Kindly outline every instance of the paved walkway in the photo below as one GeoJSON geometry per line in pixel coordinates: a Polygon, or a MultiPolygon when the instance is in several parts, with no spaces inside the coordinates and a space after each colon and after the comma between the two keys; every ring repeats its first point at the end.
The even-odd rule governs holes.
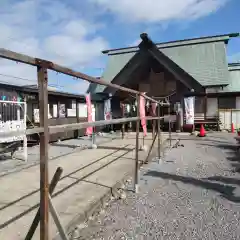
{"type": "Polygon", "coordinates": [[[236,150],[236,144],[232,134],[213,134],[206,138],[186,137],[181,141],[184,145],[184,147],[175,148],[168,152],[162,162],[159,164],[153,162],[143,168],[141,172],[141,176],[140,193],[136,195],[128,191],[125,199],[110,202],[109,206],[95,219],[88,222],[88,226],[80,225],[78,230],[74,239],[82,240],[97,239],[115,240],[122,239],[150,240],[153,239],[205,240],[233,240],[240,239],[240,179],[239,168],[240,162],[239,154],[236,150]]]}
{"type": "MultiPolygon", "coordinates": [[[[28,147],[28,159],[26,163],[23,159],[23,151],[18,151],[15,155],[16,159],[11,159],[10,153],[6,154],[0,154],[0,177],[9,173],[18,171],[34,165],[39,164],[39,146],[28,147]]],[[[52,160],[56,159],[60,156],[66,155],[73,153],[74,151],[78,151],[86,148],[90,148],[92,143],[88,137],[80,137],[82,138],[72,139],[66,140],[49,144],[49,159],[52,160]]],[[[119,134],[113,133],[115,134],[104,134],[104,136],[96,136],[96,140],[97,144],[108,142],[112,141],[112,139],[119,138],[119,134]]]]}
{"type": "MultiPolygon", "coordinates": [[[[79,219],[84,216],[89,207],[103,197],[116,183],[132,173],[134,169],[135,150],[135,141],[134,134],[125,139],[116,139],[106,143],[100,144],[97,149],[88,149],[80,151],[76,151],[66,156],[61,156],[49,162],[49,174],[50,180],[58,166],[63,167],[63,178],[59,183],[55,191],[54,204],[59,214],[64,227],[69,230],[71,226],[77,223],[79,219]]],[[[23,239],[33,219],[36,212],[36,204],[39,203],[39,164],[25,168],[4,176],[0,177],[0,239],[12,240],[23,239]]],[[[51,218],[50,233],[50,239],[55,236],[56,228],[51,218]]],[[[139,160],[144,160],[146,156],[146,152],[141,151],[139,160]]],[[[151,144],[151,133],[145,141],[146,146],[151,144]]],[[[39,239],[39,229],[37,229],[34,239],[39,239]]]]}

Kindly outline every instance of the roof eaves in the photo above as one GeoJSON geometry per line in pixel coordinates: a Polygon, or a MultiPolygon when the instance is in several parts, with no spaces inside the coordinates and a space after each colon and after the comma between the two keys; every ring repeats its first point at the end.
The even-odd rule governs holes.
{"type": "Polygon", "coordinates": [[[231,71],[240,70],[240,62],[236,62],[234,63],[229,63],[228,66],[228,70],[231,71]]]}
{"type": "Polygon", "coordinates": [[[230,71],[233,71],[240,70],[240,66],[232,66],[228,67],[229,72],[230,71]]]}
{"type": "Polygon", "coordinates": [[[199,92],[203,91],[203,86],[194,78],[188,73],[184,70],[167,56],[158,49],[157,47],[148,36],[145,32],[140,35],[142,40],[143,41],[139,44],[139,48],[147,51],[161,64],[170,72],[180,81],[187,87],[190,89],[193,89],[199,92]]]}
{"type": "MultiPolygon", "coordinates": [[[[37,85],[29,85],[21,86],[10,84],[8,84],[0,83],[0,89],[1,87],[3,88],[10,89],[18,91],[26,92],[31,93],[36,93],[38,92],[38,88],[37,85]]],[[[63,96],[77,98],[85,98],[85,95],[83,94],[80,95],[67,92],[57,90],[49,89],[48,92],[48,94],[52,95],[63,96]]]]}
{"type": "MultiPolygon", "coordinates": [[[[111,83],[117,84],[121,86],[122,85],[130,78],[132,73],[137,69],[138,69],[143,61],[147,59],[145,58],[146,54],[142,52],[140,51],[132,57],[111,81],[111,83]]],[[[114,89],[107,87],[104,90],[105,93],[110,93],[114,94],[117,90],[118,89],[114,89]]]]}
{"type": "MultiPolygon", "coordinates": [[[[188,45],[198,44],[214,42],[223,41],[227,43],[231,37],[239,37],[240,35],[239,33],[229,33],[231,34],[227,34],[221,35],[211,36],[196,38],[180,40],[173,41],[160,43],[156,43],[155,45],[159,48],[165,48],[181,46],[188,45]]],[[[114,49],[106,50],[102,51],[103,54],[107,54],[109,55],[125,53],[134,52],[138,51],[138,46],[134,46],[136,47],[131,47],[114,49]]]]}

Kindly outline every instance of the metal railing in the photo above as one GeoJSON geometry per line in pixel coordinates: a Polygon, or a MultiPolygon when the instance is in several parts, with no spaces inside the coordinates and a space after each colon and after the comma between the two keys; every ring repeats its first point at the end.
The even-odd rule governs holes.
{"type": "Polygon", "coordinates": [[[148,159],[153,147],[156,137],[158,140],[158,158],[161,158],[161,138],[160,107],[164,105],[169,106],[169,102],[165,103],[154,99],[141,92],[114,84],[106,82],[104,80],[95,78],[82,73],[46,60],[32,57],[0,48],[0,57],[14,61],[19,62],[37,67],[39,101],[40,127],[26,130],[27,131],[18,131],[7,134],[0,133],[0,137],[4,137],[13,135],[15,136],[24,134],[26,135],[39,134],[40,138],[40,207],[27,236],[25,239],[31,239],[35,231],[39,221],[40,221],[40,240],[48,240],[49,238],[48,234],[49,230],[49,209],[52,214],[59,231],[62,239],[67,239],[67,236],[63,229],[58,216],[51,200],[51,195],[55,185],[56,185],[62,170],[58,170],[49,187],[48,160],[48,146],[50,134],[67,131],[81,129],[91,126],[93,127],[114,124],[131,122],[136,121],[136,136],[135,157],[134,188],[137,193],[138,189],[138,177],[139,161],[138,157],[139,151],[139,144],[140,114],[140,95],[152,102],[156,102],[158,106],[157,117],[146,117],[146,120],[152,120],[157,122],[157,130],[155,134],[153,134],[153,141],[148,153],[146,160],[148,159]],[[87,122],[68,124],[63,125],[49,126],[48,119],[48,109],[44,106],[48,106],[48,70],[52,70],[61,73],[93,83],[102,85],[128,93],[135,96],[137,100],[137,116],[129,118],[121,118],[117,119],[92,122],[87,122]]]}

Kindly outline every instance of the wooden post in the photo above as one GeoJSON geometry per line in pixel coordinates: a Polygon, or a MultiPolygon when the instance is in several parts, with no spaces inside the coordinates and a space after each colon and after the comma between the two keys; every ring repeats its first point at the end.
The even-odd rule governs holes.
{"type": "MultiPolygon", "coordinates": [[[[131,101],[130,106],[130,117],[134,116],[133,115],[133,105],[131,101]]],[[[129,122],[129,127],[128,131],[133,132],[133,126],[132,122],[129,122]]]]}
{"type": "Polygon", "coordinates": [[[49,214],[48,191],[49,193],[48,186],[48,145],[49,141],[48,120],[48,108],[45,106],[48,106],[48,78],[47,69],[48,68],[44,67],[44,61],[42,65],[37,67],[38,73],[38,78],[39,100],[39,107],[40,127],[44,127],[44,132],[40,134],[40,240],[48,240],[49,226],[49,214]]]}
{"type": "Polygon", "coordinates": [[[172,136],[171,135],[172,125],[170,117],[171,116],[170,113],[171,113],[170,110],[170,104],[168,107],[168,112],[169,120],[168,124],[169,122],[169,143],[171,148],[172,142],[172,136]]]}
{"type": "MultiPolygon", "coordinates": [[[[23,141],[23,152],[24,160],[27,161],[28,157],[28,153],[27,140],[27,136],[28,135],[24,134],[23,141]]],[[[24,123],[26,127],[27,130],[27,103],[25,98],[24,101],[24,123]]]]}
{"type": "Polygon", "coordinates": [[[160,120],[160,104],[158,104],[157,109],[157,114],[158,118],[157,123],[157,127],[158,143],[158,159],[160,162],[161,156],[161,128],[160,123],[161,125],[160,120]]]}
{"type": "Polygon", "coordinates": [[[207,117],[207,95],[205,95],[204,98],[204,121],[208,120],[206,119],[207,117]]]}
{"type": "MultiPolygon", "coordinates": [[[[78,100],[76,98],[76,122],[79,123],[80,123],[79,114],[79,104],[80,104],[78,100]]],[[[78,138],[79,136],[79,130],[78,129],[76,130],[74,136],[75,134],[75,138],[78,138]]]]}
{"type": "MultiPolygon", "coordinates": [[[[122,123],[122,130],[121,128],[122,132],[122,139],[124,139],[125,135],[125,123],[122,123]]],[[[124,110],[125,106],[122,102],[121,104],[122,108],[121,107],[122,112],[122,116],[124,119],[124,110]]]]}
{"type": "MultiPolygon", "coordinates": [[[[139,189],[137,188],[139,187],[138,184],[138,171],[139,165],[138,161],[139,145],[139,132],[140,124],[140,120],[137,120],[136,123],[136,138],[135,155],[135,170],[134,181],[134,185],[135,193],[138,193],[139,189]]],[[[137,117],[141,116],[140,115],[140,95],[136,95],[137,103],[137,117]]]]}
{"type": "Polygon", "coordinates": [[[152,138],[153,140],[155,135],[156,129],[156,120],[152,120],[152,138]]]}

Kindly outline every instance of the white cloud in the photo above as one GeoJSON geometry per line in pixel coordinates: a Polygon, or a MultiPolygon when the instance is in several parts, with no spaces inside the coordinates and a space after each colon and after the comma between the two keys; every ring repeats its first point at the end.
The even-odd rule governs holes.
{"type": "Polygon", "coordinates": [[[184,19],[190,20],[202,17],[214,12],[224,5],[228,0],[166,0],[141,0],[143,1],[135,0],[89,0],[96,3],[103,7],[107,10],[120,16],[121,19],[126,21],[139,22],[158,23],[156,22],[184,19]]]}
{"type": "MultiPolygon", "coordinates": [[[[0,11],[0,30],[2,34],[0,36],[0,47],[32,56],[46,59],[77,69],[82,69],[84,66],[89,65],[97,59],[101,54],[101,50],[108,48],[108,43],[104,38],[98,35],[98,30],[103,26],[89,21],[81,15],[81,11],[66,1],[54,0],[20,0],[22,1],[9,0],[2,3],[0,11]]],[[[23,78],[36,79],[36,69],[23,64],[17,64],[13,62],[0,59],[0,73],[23,78]]],[[[19,83],[19,80],[12,78],[11,83],[19,83]]],[[[82,83],[81,88],[84,92],[86,88],[86,84],[82,83]]],[[[0,74],[0,81],[4,79],[0,74]]],[[[8,77],[4,81],[11,81],[8,77]]]]}
{"type": "MultiPolygon", "coordinates": [[[[109,18],[104,19],[104,13],[111,12],[113,16],[121,19],[128,23],[128,28],[133,26],[128,22],[138,23],[146,29],[151,29],[159,23],[168,25],[168,22],[179,20],[190,20],[202,17],[215,11],[225,4],[228,0],[141,0],[84,0],[86,1],[75,0],[0,0],[1,4],[0,13],[0,47],[19,52],[36,57],[43,58],[83,71],[85,67],[91,68],[100,63],[101,50],[109,48],[108,43],[104,37],[99,34],[104,26],[100,23],[104,20],[108,31],[119,29],[114,29],[114,22],[108,22],[109,18]]],[[[36,68],[22,64],[17,64],[14,62],[0,59],[0,74],[12,75],[23,78],[36,79],[36,68]]],[[[72,88],[83,91],[87,88],[87,82],[81,82],[77,83],[73,83],[72,88]]],[[[0,75],[0,81],[4,80],[8,82],[20,84],[20,81],[15,78],[4,77],[0,75]]],[[[60,85],[64,85],[63,79],[68,78],[63,75],[57,77],[51,74],[49,75],[55,79],[59,78],[62,80],[60,85]]],[[[136,45],[140,42],[138,38],[133,44],[136,45]]],[[[21,80],[22,84],[32,84],[27,82],[21,80]]],[[[122,25],[126,28],[126,23],[122,25]]],[[[137,32],[135,36],[140,35],[137,32]]]]}

